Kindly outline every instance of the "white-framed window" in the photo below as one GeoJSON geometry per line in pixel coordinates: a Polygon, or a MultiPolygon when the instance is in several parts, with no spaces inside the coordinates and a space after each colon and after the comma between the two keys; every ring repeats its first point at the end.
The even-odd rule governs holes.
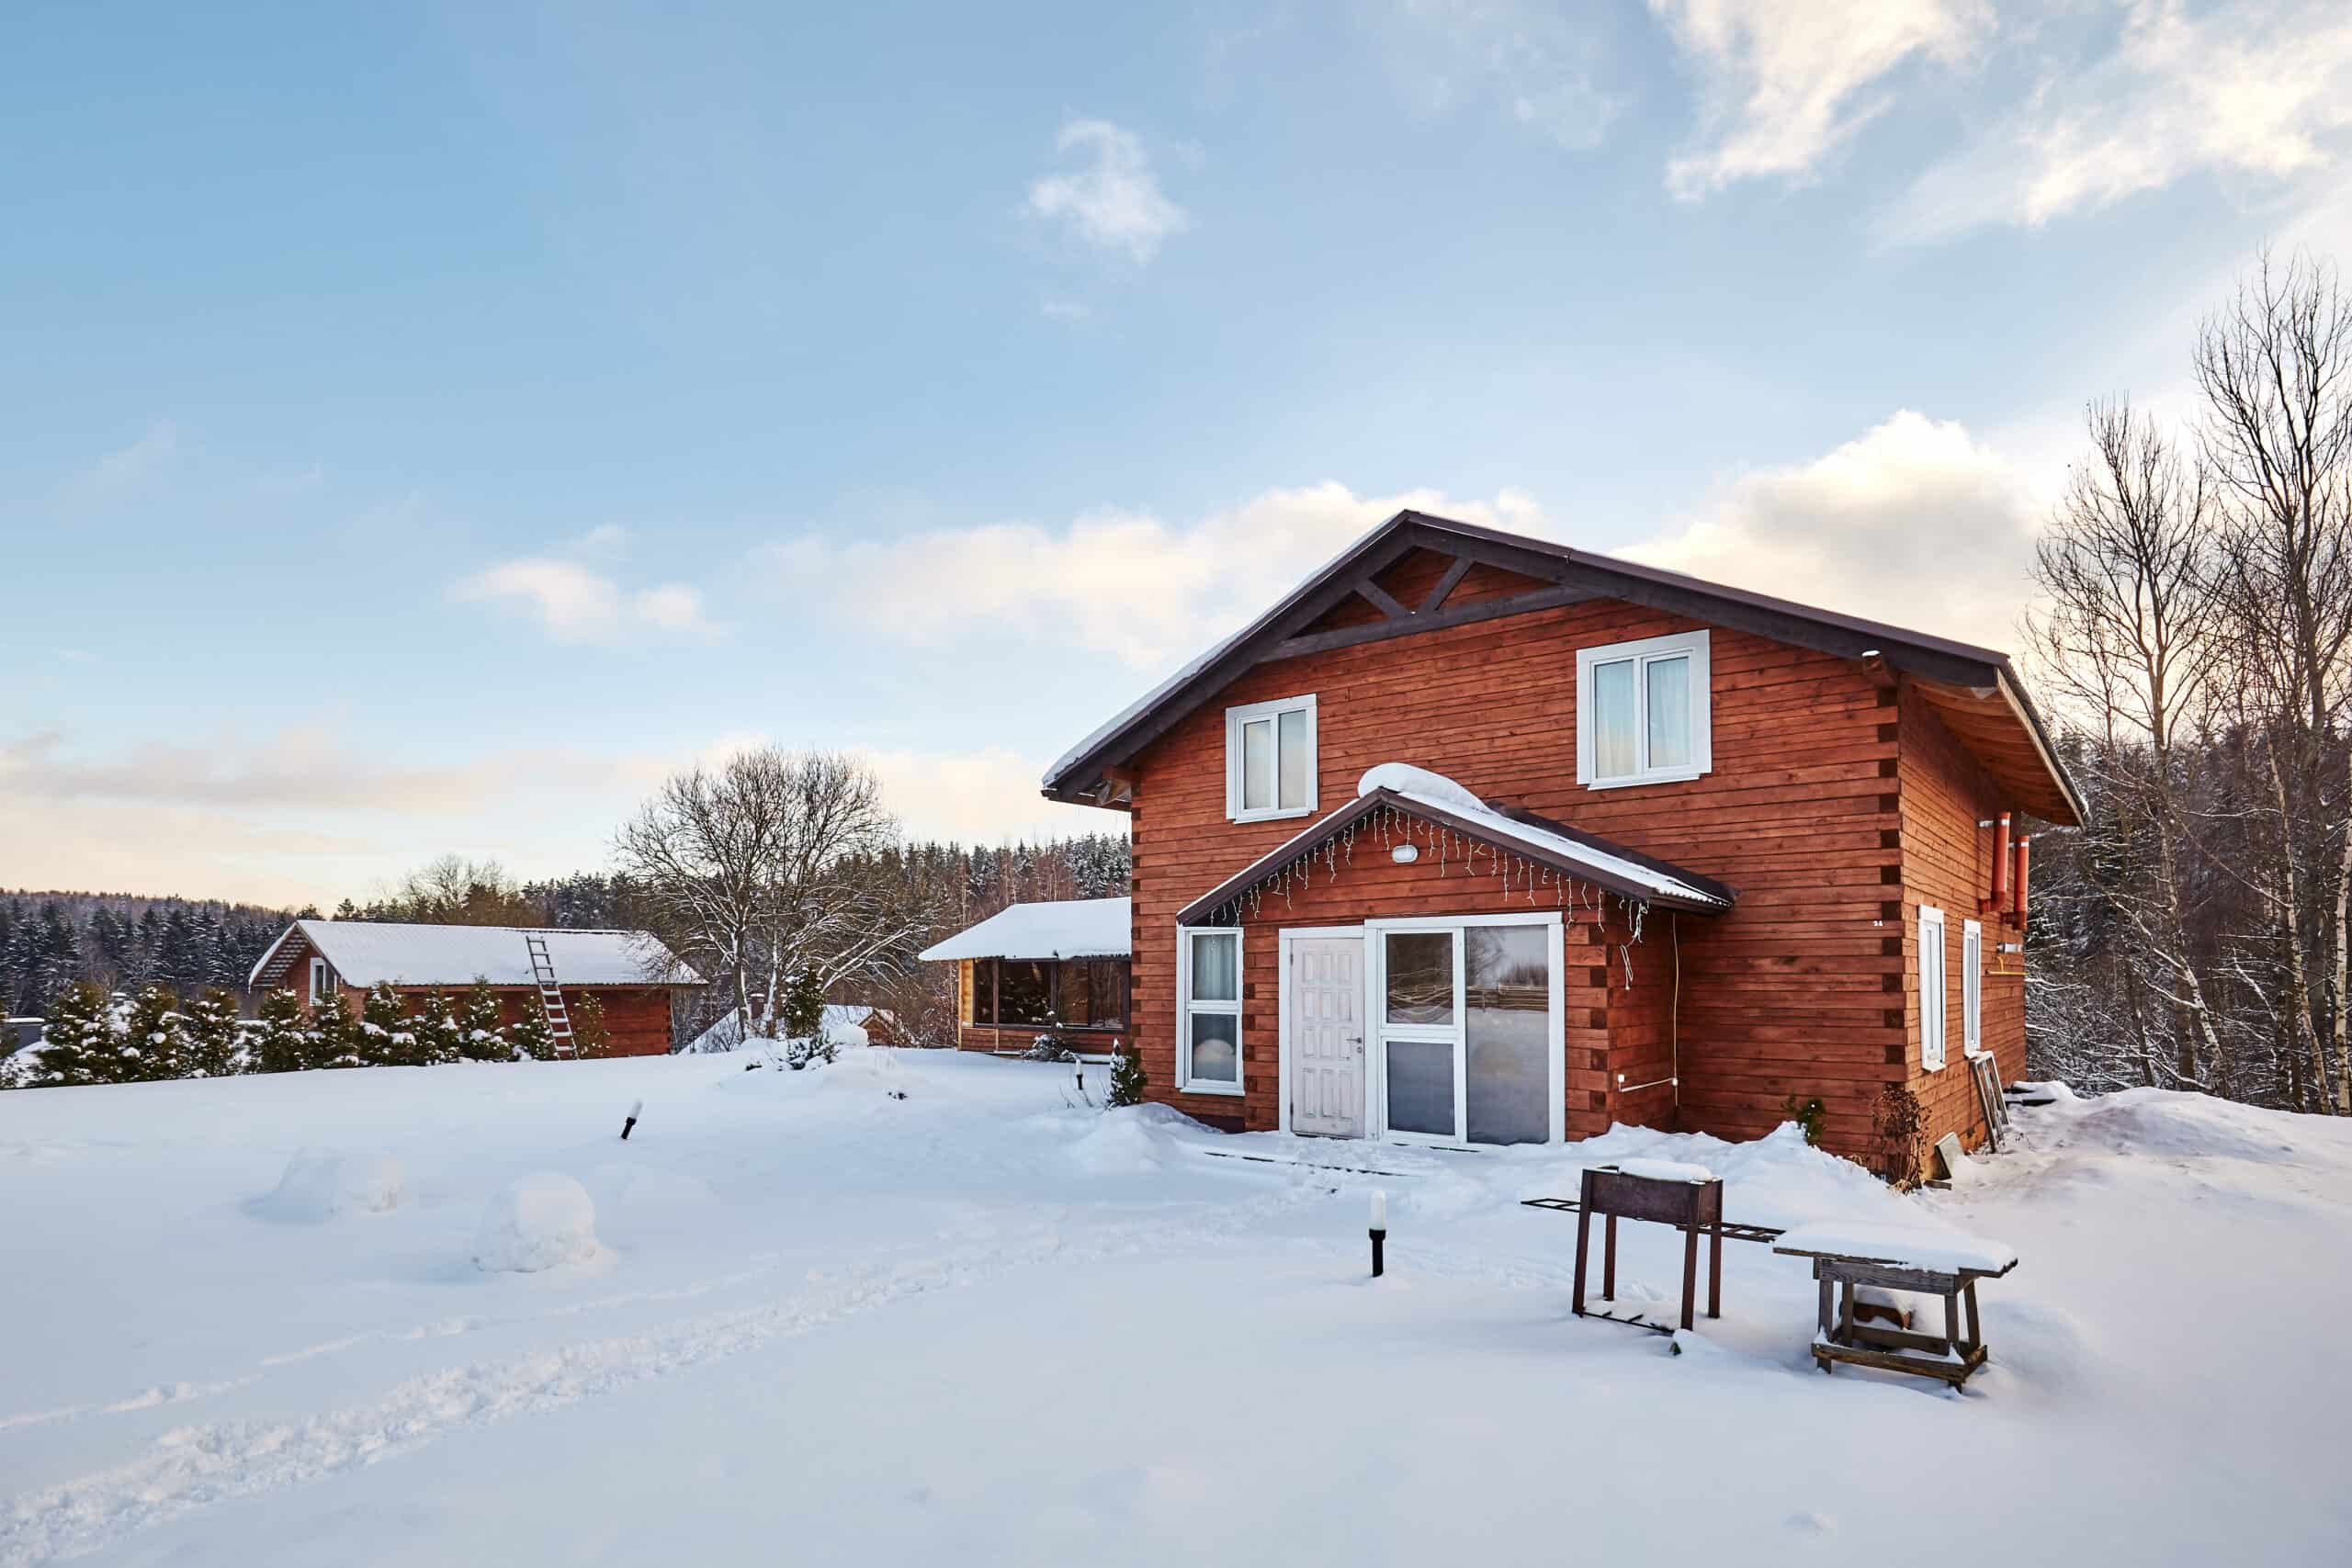
{"type": "Polygon", "coordinates": [[[1366,921],[1374,1126],[1385,1140],[1445,1145],[1557,1142],[1564,1138],[1563,931],[1557,911],[1534,914],[1435,917],[1366,921]]]}
{"type": "Polygon", "coordinates": [[[1241,1020],[1241,931],[1235,928],[1179,928],[1176,1084],[1180,1092],[1240,1095],[1243,1091],[1241,1020]]]}
{"type": "Polygon", "coordinates": [[[1226,717],[1228,819],[1243,821],[1306,816],[1317,809],[1317,698],[1309,694],[1227,709],[1226,717]]]}
{"type": "Polygon", "coordinates": [[[1946,925],[1942,910],[1923,905],[1918,911],[1918,967],[1922,1064],[1927,1070],[1941,1070],[1946,1063],[1947,994],[1946,925]]]}
{"type": "Polygon", "coordinates": [[[1593,789],[1691,779],[1712,771],[1710,632],[1702,630],[1577,650],[1577,774],[1580,783],[1593,789]]]}
{"type": "Polygon", "coordinates": [[[1981,922],[1967,919],[1963,924],[1962,987],[1964,1053],[1973,1056],[1982,1053],[1982,991],[1983,949],[1981,922]]]}
{"type": "Polygon", "coordinates": [[[322,958],[314,957],[310,961],[310,1000],[312,1005],[318,1005],[329,999],[333,986],[331,966],[322,958]]]}

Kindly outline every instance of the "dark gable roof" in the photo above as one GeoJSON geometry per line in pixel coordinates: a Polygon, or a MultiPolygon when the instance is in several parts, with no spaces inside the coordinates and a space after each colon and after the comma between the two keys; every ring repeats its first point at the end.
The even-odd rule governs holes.
{"type": "Polygon", "coordinates": [[[1260,663],[1355,642],[1600,599],[1629,602],[1841,657],[1872,660],[1912,677],[1949,726],[2023,809],[2064,826],[2080,822],[2082,803],[2007,655],[1995,650],[1855,617],[1567,547],[1408,510],[1368,533],[1248,626],[1181,671],[1056,763],[1042,784],[1047,798],[1081,804],[1100,803],[1111,793],[1105,771],[1122,767],[1243,672],[1260,663]],[[1416,548],[1510,570],[1545,585],[1512,597],[1456,605],[1383,606],[1387,620],[1333,632],[1302,636],[1303,630],[1416,548]]]}

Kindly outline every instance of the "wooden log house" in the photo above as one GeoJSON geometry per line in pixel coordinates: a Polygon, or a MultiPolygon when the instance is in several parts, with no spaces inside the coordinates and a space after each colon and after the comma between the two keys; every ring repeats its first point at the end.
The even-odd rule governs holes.
{"type": "Polygon", "coordinates": [[[315,1008],[340,993],[356,1016],[371,987],[390,980],[414,1012],[433,989],[441,989],[458,1006],[477,979],[487,979],[498,999],[503,1021],[510,1026],[543,1004],[530,948],[535,938],[546,954],[568,1012],[575,1015],[582,999],[594,995],[602,1006],[612,1055],[656,1055],[672,1051],[677,992],[705,983],[648,932],[614,931],[444,925],[307,919],[295,920],[263,954],[247,978],[249,1004],[272,988],[290,987],[306,1007],[315,1008]]]}
{"type": "Polygon", "coordinates": [[[1912,1089],[1926,1113],[1925,1141],[1950,1131],[1973,1146],[1986,1131],[1965,1057],[1989,1052],[2005,1084],[2024,1071],[2023,948],[2029,822],[2078,823],[2080,801],[2006,655],[1530,538],[1406,511],[1057,761],[1043,793],[1129,814],[1134,850],[1132,1025],[1153,1097],[1216,1125],[1442,1144],[1565,1140],[1625,1122],[1751,1139],[1818,1097],[1826,1147],[1879,1165],[1873,1111],[1887,1084],[1912,1089]]]}

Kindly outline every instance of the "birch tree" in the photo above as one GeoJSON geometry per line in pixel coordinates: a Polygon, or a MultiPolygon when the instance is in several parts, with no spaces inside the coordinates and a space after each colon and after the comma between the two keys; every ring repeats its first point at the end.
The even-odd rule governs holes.
{"type": "MultiPolygon", "coordinates": [[[[2222,1045],[2191,942],[2180,866],[2188,824],[2178,800],[2177,741],[2201,718],[2221,644],[2221,611],[2213,545],[2214,495],[2205,468],[2184,461],[2153,423],[2125,402],[2094,403],[2086,415],[2092,455],[2074,469],[2067,491],[2037,548],[2034,574],[2045,608],[2027,620],[2030,641],[2063,705],[2086,728],[2090,743],[2084,752],[2127,874],[2105,889],[2111,908],[2132,931],[2132,990],[2143,983],[2160,997],[2172,1020],[2166,1073],[2177,1087],[2204,1087],[2199,1069],[2219,1066],[2222,1045]]],[[[2143,1035],[2134,1044],[2148,1058],[2143,1035]]]]}
{"type": "Polygon", "coordinates": [[[2225,491],[2223,549],[2235,642],[2233,671],[2249,743],[2257,748],[2267,776],[2277,874],[2261,890],[2275,927],[2284,988],[2279,1012],[2289,1056],[2308,1071],[2306,1101],[2322,1110],[2338,1109],[2331,1083],[2346,1080],[2347,998],[2352,983],[2344,913],[2352,897],[2352,750],[2336,742],[2352,688],[2352,315],[2331,264],[2300,256],[2281,265],[2267,253],[2230,304],[2205,322],[2197,344],[2196,376],[2206,404],[2204,455],[2225,491]],[[2341,773],[2328,766],[2335,752],[2346,756],[2341,773]]]}

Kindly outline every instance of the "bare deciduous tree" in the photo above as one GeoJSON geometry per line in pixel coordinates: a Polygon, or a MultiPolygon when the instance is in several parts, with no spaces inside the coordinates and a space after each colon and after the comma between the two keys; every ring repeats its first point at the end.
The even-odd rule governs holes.
{"type": "Polygon", "coordinates": [[[2299,257],[2281,265],[2267,253],[2231,304],[2202,326],[2195,363],[2207,410],[2206,457],[2229,494],[2223,547],[2234,629],[2234,689],[2246,741],[2258,749],[2268,784],[2276,868],[2259,886],[2275,921],[2285,988],[2279,1011],[2290,1055],[2309,1066],[2309,1098],[2321,1109],[2337,1108],[2329,1079],[2345,1082],[2347,1067],[2347,988],[2352,988],[2344,912],[2352,897],[2352,775],[2332,802],[2328,759],[2336,728],[2352,698],[2352,313],[2331,264],[2299,257]],[[2330,964],[2324,998],[2312,984],[2312,969],[2330,964]]]}
{"type": "Polygon", "coordinates": [[[670,778],[617,837],[616,858],[647,917],[679,956],[732,992],[736,1016],[746,1037],[775,1034],[786,985],[794,975],[809,974],[820,988],[863,968],[876,954],[904,943],[910,932],[900,913],[858,866],[898,838],[899,823],[883,803],[878,779],[863,762],[842,753],[763,750],[739,753],[716,768],[696,767],[670,778]]]}
{"type": "MultiPolygon", "coordinates": [[[[2067,491],[2037,549],[2035,575],[2047,608],[2028,620],[2029,637],[2050,682],[2092,739],[2084,758],[2126,863],[2146,874],[2113,877],[2105,890],[2113,909],[2133,932],[2131,983],[2153,987],[2173,1016],[2167,1072],[2180,1087],[2204,1087],[2199,1066],[2218,1067],[2223,1049],[2189,939],[2180,869],[2187,822],[2177,802],[2176,740],[2200,719],[2222,640],[2213,535],[2215,502],[2205,468],[2183,461],[2155,427],[2124,402],[2093,404],[2086,416],[2094,455],[2074,471],[2067,491]]],[[[2150,1082],[2156,1076],[2139,1009],[2128,1011],[2150,1082]]]]}

